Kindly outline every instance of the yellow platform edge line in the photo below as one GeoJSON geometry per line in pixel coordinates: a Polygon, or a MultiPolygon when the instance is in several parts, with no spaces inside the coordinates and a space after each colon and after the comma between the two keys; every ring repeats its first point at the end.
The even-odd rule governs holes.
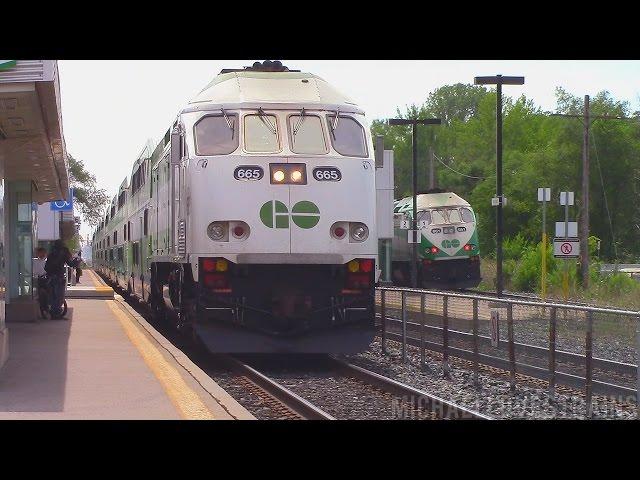
{"type": "Polygon", "coordinates": [[[92,284],[93,282],[94,287],[99,288],[101,287],[104,288],[100,283],[98,279],[97,278],[97,274],[96,274],[91,270],[87,270],[88,273],[91,278],[92,284]]]}
{"type": "Polygon", "coordinates": [[[115,304],[115,300],[108,300],[107,304],[117,318],[132,344],[136,347],[147,365],[159,381],[173,404],[184,419],[198,420],[215,419],[213,415],[200,398],[186,383],[175,368],[171,366],[149,339],[136,327],[131,319],[115,304]]]}

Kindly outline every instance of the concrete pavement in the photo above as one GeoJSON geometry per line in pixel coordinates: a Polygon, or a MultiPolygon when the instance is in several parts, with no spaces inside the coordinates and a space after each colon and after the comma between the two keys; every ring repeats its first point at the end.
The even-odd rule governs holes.
{"type": "Polygon", "coordinates": [[[11,325],[10,346],[11,356],[0,372],[0,419],[252,419],[252,415],[241,406],[181,352],[163,337],[118,296],[113,299],[69,299],[68,320],[44,320],[37,323],[16,323],[11,325]]]}

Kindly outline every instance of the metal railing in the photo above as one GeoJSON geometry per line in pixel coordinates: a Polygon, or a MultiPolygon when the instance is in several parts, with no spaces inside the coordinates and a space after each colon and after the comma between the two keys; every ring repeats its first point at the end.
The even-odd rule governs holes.
{"type": "Polygon", "coordinates": [[[516,391],[516,372],[548,381],[549,397],[554,400],[558,381],[574,387],[584,383],[586,418],[592,418],[594,386],[600,394],[615,392],[627,395],[627,402],[632,394],[636,403],[636,417],[640,419],[640,321],[640,311],[530,300],[519,298],[408,288],[380,286],[375,289],[380,308],[382,353],[387,353],[387,342],[392,337],[401,343],[402,362],[407,363],[407,345],[411,344],[420,348],[421,366],[425,367],[425,350],[436,350],[442,354],[442,365],[445,376],[451,371],[449,355],[473,362],[473,382],[479,386],[479,364],[489,365],[508,370],[510,391],[516,391]],[[626,370],[626,377],[615,377],[626,382],[626,387],[601,379],[610,373],[602,365],[622,365],[618,372],[626,370]],[[499,322],[503,310],[506,310],[506,338],[499,332],[499,322]],[[597,324],[598,346],[602,358],[594,357],[594,320],[597,324]],[[559,362],[575,371],[568,373],[558,369],[559,362]],[[426,339],[427,334],[441,337],[438,342],[426,339]],[[527,339],[524,343],[515,341],[516,334],[527,339]],[[419,317],[419,323],[409,321],[411,315],[419,317]],[[576,374],[575,370],[585,371],[583,378],[576,374]],[[629,370],[633,371],[635,366],[635,379],[629,376],[629,370]],[[594,380],[594,363],[599,377],[594,380]],[[414,331],[414,337],[408,335],[409,327],[414,331]],[[464,342],[468,345],[466,349],[459,346],[464,342]],[[391,332],[395,324],[397,333],[391,332]],[[618,356],[613,360],[604,357],[618,356]],[[480,343],[485,351],[480,353],[480,343]],[[495,322],[489,321],[493,315],[495,322]],[[490,337],[495,337],[489,344],[490,337]]]}

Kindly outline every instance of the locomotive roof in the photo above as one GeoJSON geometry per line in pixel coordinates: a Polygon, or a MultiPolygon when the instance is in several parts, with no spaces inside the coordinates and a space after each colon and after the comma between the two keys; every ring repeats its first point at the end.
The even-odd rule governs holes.
{"type": "MultiPolygon", "coordinates": [[[[451,206],[465,206],[470,207],[470,204],[465,200],[453,192],[442,192],[444,193],[439,193],[417,194],[417,207],[419,211],[432,208],[451,206]]],[[[410,196],[397,201],[396,206],[400,203],[405,204],[411,209],[412,203],[412,197],[410,196]]]]}
{"type": "Polygon", "coordinates": [[[204,102],[222,105],[249,103],[286,104],[290,103],[314,106],[351,106],[350,110],[360,111],[354,101],[342,93],[318,76],[309,73],[292,71],[274,72],[244,70],[218,74],[189,104],[196,104],[204,102]]]}

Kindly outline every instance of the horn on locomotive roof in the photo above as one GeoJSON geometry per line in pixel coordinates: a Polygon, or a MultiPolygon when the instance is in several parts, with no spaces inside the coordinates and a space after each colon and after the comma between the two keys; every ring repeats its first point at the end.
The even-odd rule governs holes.
{"type": "Polygon", "coordinates": [[[268,72],[298,72],[301,70],[291,70],[287,67],[280,61],[265,60],[264,62],[255,61],[252,66],[246,66],[242,69],[224,69],[220,72],[221,74],[233,72],[253,71],[268,72]]]}

